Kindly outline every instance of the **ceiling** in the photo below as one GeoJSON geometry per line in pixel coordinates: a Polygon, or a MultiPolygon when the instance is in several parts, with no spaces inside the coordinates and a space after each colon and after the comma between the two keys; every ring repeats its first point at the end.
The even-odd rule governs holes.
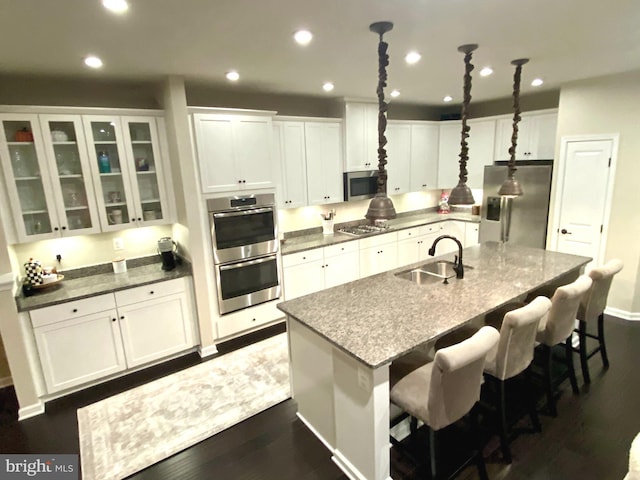
{"type": "Polygon", "coordinates": [[[207,83],[213,87],[290,94],[374,99],[377,80],[377,35],[369,31],[369,23],[386,20],[394,22],[394,29],[384,36],[389,44],[388,90],[397,88],[402,94],[396,101],[426,105],[441,105],[444,94],[459,102],[462,92],[463,56],[456,48],[465,43],[479,43],[479,49],[474,53],[473,102],[506,97],[511,94],[513,69],[509,61],[527,56],[531,60],[523,69],[522,94],[561,88],[563,84],[580,79],[640,69],[640,2],[634,0],[392,0],[129,0],[130,10],[122,16],[106,11],[99,0],[5,0],[0,3],[0,29],[4,40],[0,57],[0,73],[34,76],[67,76],[111,79],[156,80],[171,75],[183,75],[188,82],[207,83]],[[314,40],[303,48],[293,42],[292,33],[301,27],[313,31],[314,40]],[[81,61],[89,52],[100,56],[105,64],[99,71],[90,71],[81,61]],[[423,60],[411,67],[404,62],[404,54],[413,49],[420,52],[423,60]],[[232,85],[223,76],[228,70],[237,70],[242,78],[232,85]],[[495,70],[493,76],[481,77],[476,73],[487,64],[495,70]],[[334,91],[326,94],[321,87],[326,80],[336,83],[334,91]],[[544,86],[534,88],[529,85],[534,77],[544,78],[544,86]]]}

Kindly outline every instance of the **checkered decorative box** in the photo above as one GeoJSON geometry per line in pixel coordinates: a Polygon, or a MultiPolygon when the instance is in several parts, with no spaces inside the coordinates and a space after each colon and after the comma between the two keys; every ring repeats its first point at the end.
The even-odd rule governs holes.
{"type": "Polygon", "coordinates": [[[31,259],[24,264],[26,276],[25,282],[31,285],[41,285],[43,282],[43,270],[40,262],[36,260],[31,259]]]}

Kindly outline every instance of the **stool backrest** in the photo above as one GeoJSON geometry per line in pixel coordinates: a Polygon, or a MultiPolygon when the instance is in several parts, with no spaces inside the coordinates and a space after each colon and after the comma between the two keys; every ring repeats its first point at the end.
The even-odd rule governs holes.
{"type": "Polygon", "coordinates": [[[583,295],[588,291],[592,284],[591,278],[586,275],[582,275],[576,280],[570,284],[562,286],[557,288],[551,300],[552,304],[547,317],[544,329],[538,336],[538,340],[549,346],[552,346],[565,340],[573,331],[578,308],[583,295]]]}
{"type": "Polygon", "coordinates": [[[595,321],[604,311],[606,307],[607,299],[614,275],[621,271],[623,267],[623,263],[617,259],[612,259],[603,266],[597,267],[588,272],[589,277],[592,279],[593,283],[591,287],[582,298],[577,317],[578,319],[590,322],[595,321]]]}
{"type": "Polygon", "coordinates": [[[501,326],[499,343],[495,352],[495,372],[488,372],[497,378],[505,380],[519,374],[527,368],[533,359],[536,337],[540,321],[549,311],[552,302],[544,296],[538,296],[528,304],[518,309],[510,311],[505,315],[501,326]]]}
{"type": "Polygon", "coordinates": [[[484,365],[487,354],[497,344],[499,337],[498,331],[494,327],[485,326],[468,339],[449,347],[438,350],[435,355],[428,395],[430,418],[430,427],[435,431],[453,423],[467,414],[479,399],[484,365]]]}

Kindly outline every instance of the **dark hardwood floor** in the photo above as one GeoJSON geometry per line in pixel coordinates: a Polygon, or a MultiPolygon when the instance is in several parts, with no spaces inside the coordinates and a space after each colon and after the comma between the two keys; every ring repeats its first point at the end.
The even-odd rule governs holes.
{"type": "MultiPolygon", "coordinates": [[[[602,370],[599,355],[590,360],[592,382],[590,386],[581,385],[581,395],[573,395],[568,382],[564,382],[558,404],[558,418],[541,415],[542,434],[522,433],[511,443],[513,462],[509,467],[501,462],[497,437],[489,434],[484,452],[490,478],[512,480],[568,480],[621,480],[627,472],[628,450],[633,437],[640,431],[640,323],[626,322],[609,317],[606,326],[607,343],[611,367],[607,372],[602,370]]],[[[327,450],[296,417],[296,403],[288,400],[157,464],[131,477],[137,479],[309,480],[314,479],[347,480],[333,463],[327,450]]],[[[0,453],[79,453],[76,409],[112,395],[201,362],[196,353],[83,391],[48,403],[45,414],[20,422],[16,422],[15,397],[11,388],[0,390],[0,453]]],[[[421,479],[419,470],[404,457],[392,451],[392,475],[394,479],[421,479]]],[[[221,354],[282,331],[282,325],[220,346],[221,354]]],[[[478,478],[474,467],[469,467],[459,478],[470,480],[478,478]]]]}

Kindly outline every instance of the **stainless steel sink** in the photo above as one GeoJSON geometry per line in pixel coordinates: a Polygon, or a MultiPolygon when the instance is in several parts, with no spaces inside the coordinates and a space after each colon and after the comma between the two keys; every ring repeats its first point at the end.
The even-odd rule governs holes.
{"type": "MultiPolygon", "coordinates": [[[[396,274],[396,276],[413,282],[420,285],[431,284],[441,282],[448,283],[448,279],[456,277],[456,273],[453,269],[454,262],[448,261],[437,261],[423,265],[420,267],[405,271],[396,274]]],[[[467,265],[463,265],[465,269],[471,269],[473,268],[467,265]]]]}

